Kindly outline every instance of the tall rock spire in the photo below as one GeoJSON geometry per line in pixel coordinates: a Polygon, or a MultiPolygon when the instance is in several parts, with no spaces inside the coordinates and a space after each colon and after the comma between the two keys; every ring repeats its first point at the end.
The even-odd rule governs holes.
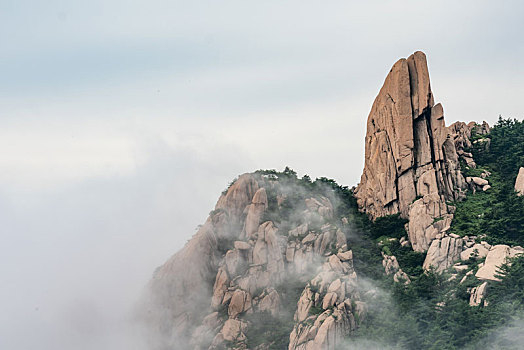
{"type": "MultiPolygon", "coordinates": [[[[403,218],[410,218],[416,212],[428,212],[432,219],[449,215],[445,201],[457,199],[466,185],[459,168],[458,157],[453,139],[445,125],[443,107],[439,104],[434,104],[425,54],[417,51],[406,59],[401,59],[394,64],[374,102],[368,118],[365,148],[365,164],[360,183],[355,193],[360,208],[373,218],[399,213],[403,218]],[[418,198],[421,202],[415,205],[418,198]],[[420,203],[426,204],[421,208],[420,203]]],[[[410,238],[415,250],[426,250],[433,237],[417,237],[431,231],[431,236],[438,234],[442,229],[433,230],[428,227],[423,227],[416,233],[410,231],[410,238]]]]}

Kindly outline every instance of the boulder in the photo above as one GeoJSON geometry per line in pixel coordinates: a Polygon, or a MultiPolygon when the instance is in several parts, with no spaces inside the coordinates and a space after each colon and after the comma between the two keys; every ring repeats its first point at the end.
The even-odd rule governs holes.
{"type": "Polygon", "coordinates": [[[247,323],[234,319],[226,320],[222,329],[220,333],[225,341],[236,341],[245,339],[245,333],[247,329],[247,323]]]}
{"type": "Polygon", "coordinates": [[[472,177],[471,180],[474,184],[480,187],[482,187],[487,185],[490,183],[487,180],[480,177],[472,177]]]}
{"type": "Polygon", "coordinates": [[[500,279],[496,277],[498,273],[501,266],[507,262],[507,259],[510,255],[510,247],[506,245],[494,245],[489,251],[487,255],[483,266],[479,269],[475,275],[479,280],[485,280],[500,281],[500,279]]]}
{"type": "Polygon", "coordinates": [[[268,293],[270,294],[265,295],[262,299],[258,304],[258,310],[263,312],[266,311],[270,312],[272,315],[277,316],[280,308],[280,297],[277,291],[273,289],[268,293]]]}
{"type": "Polygon", "coordinates": [[[249,243],[242,241],[235,241],[234,244],[234,248],[238,250],[247,250],[251,249],[251,245],[249,243]]]}
{"type": "Polygon", "coordinates": [[[482,284],[478,286],[473,288],[470,292],[470,298],[469,305],[472,306],[479,306],[482,302],[485,297],[487,289],[488,283],[489,282],[483,282],[482,284]]]}
{"type": "Polygon", "coordinates": [[[454,264],[460,257],[462,251],[463,241],[461,238],[456,238],[448,236],[444,236],[443,238],[433,240],[426,256],[423,267],[426,270],[433,268],[438,272],[441,272],[454,264]]]}
{"type": "Polygon", "coordinates": [[[489,249],[484,246],[485,245],[479,244],[477,243],[461,252],[460,254],[460,258],[462,261],[466,261],[470,259],[471,258],[475,258],[480,259],[486,257],[488,253],[489,249]]]}
{"type": "Polygon", "coordinates": [[[399,265],[395,256],[390,256],[386,254],[382,253],[383,259],[382,264],[385,270],[386,275],[394,274],[400,269],[399,265]]]}
{"type": "Polygon", "coordinates": [[[236,318],[240,314],[246,311],[251,308],[251,295],[243,290],[237,289],[232,295],[229,305],[228,309],[228,313],[231,318],[236,318]]]}

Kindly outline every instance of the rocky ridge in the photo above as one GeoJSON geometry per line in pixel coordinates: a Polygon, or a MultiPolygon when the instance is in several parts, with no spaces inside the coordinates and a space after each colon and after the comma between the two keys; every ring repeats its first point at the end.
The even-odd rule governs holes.
{"type": "Polygon", "coordinates": [[[357,327],[357,320],[364,317],[365,305],[359,301],[358,280],[352,263],[353,256],[341,227],[343,223],[334,219],[334,199],[321,194],[311,195],[295,185],[282,183],[275,174],[263,175],[256,173],[243,175],[221,196],[206,222],[184,248],[156,271],[151,286],[156,308],[164,310],[162,319],[156,321],[163,326],[165,347],[174,346],[197,349],[265,349],[274,346],[268,333],[266,341],[255,343],[249,337],[250,329],[259,327],[260,319],[280,320],[287,319],[289,349],[332,349],[357,327]],[[299,293],[293,296],[289,284],[299,293]],[[181,338],[186,342],[181,346],[181,338]]]}

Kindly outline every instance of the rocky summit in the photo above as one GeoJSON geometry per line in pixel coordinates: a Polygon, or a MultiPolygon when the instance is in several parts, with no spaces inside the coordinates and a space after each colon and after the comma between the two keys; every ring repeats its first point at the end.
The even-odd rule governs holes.
{"type": "Polygon", "coordinates": [[[460,199],[467,184],[460,170],[459,155],[463,156],[467,162],[472,163],[471,155],[464,152],[464,144],[468,142],[468,137],[474,124],[470,127],[462,123],[449,127],[445,126],[443,106],[439,104],[435,105],[430,83],[426,57],[423,52],[417,51],[406,59],[401,59],[394,64],[374,102],[368,118],[365,145],[365,164],[363,173],[355,194],[360,207],[373,218],[399,213],[402,217],[410,219],[409,230],[410,241],[414,249],[420,251],[427,250],[432,239],[449,229],[452,218],[452,208],[448,208],[445,202],[460,199]],[[437,217],[444,220],[433,223],[437,217]]]}
{"type": "Polygon", "coordinates": [[[424,348],[453,349],[476,343],[475,335],[489,330],[494,321],[512,313],[503,306],[515,301],[504,294],[517,285],[505,286],[510,275],[524,276],[524,249],[520,246],[524,241],[524,157],[519,149],[524,149],[521,122],[501,119],[492,129],[487,123],[459,122],[446,126],[443,106],[435,103],[425,54],[418,51],[407,58],[398,60],[389,71],[368,116],[365,140],[365,161],[360,183],[351,189],[326,178],[311,180],[307,175],[300,179],[293,170],[262,170],[238,176],[221,195],[206,221],[184,247],[156,270],[148,287],[143,316],[150,330],[151,347],[155,349],[275,349],[326,350],[358,348],[364,343],[379,348],[419,349],[424,348]],[[467,330],[458,328],[458,315],[476,317],[467,330]]]}

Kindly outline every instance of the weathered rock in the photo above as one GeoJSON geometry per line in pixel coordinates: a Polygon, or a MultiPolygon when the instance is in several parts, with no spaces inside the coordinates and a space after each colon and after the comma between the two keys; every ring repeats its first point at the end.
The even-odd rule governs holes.
{"type": "Polygon", "coordinates": [[[245,333],[247,329],[247,324],[242,321],[234,319],[227,319],[220,333],[225,341],[234,341],[241,340],[245,339],[245,333]]]}
{"type": "Polygon", "coordinates": [[[349,251],[343,252],[339,252],[337,255],[338,258],[342,261],[348,261],[353,259],[353,254],[351,250],[349,251]]]}
{"type": "Polygon", "coordinates": [[[331,203],[328,199],[324,197],[320,197],[319,199],[314,198],[310,198],[305,200],[307,208],[311,211],[316,212],[326,219],[329,219],[333,217],[333,207],[331,203]]]}
{"type": "Polygon", "coordinates": [[[190,345],[195,349],[199,349],[201,343],[211,343],[213,339],[222,326],[221,320],[218,312],[213,312],[205,317],[202,322],[202,324],[195,329],[192,336],[190,345]]]}
{"type": "MultiPolygon", "coordinates": [[[[352,254],[347,251],[339,251],[337,255],[333,254],[325,258],[325,262],[317,275],[312,279],[304,290],[297,304],[297,310],[295,314],[295,325],[290,335],[289,350],[295,350],[334,349],[356,326],[354,311],[363,319],[366,308],[364,303],[357,304],[359,296],[356,286],[356,275],[352,267],[352,254]],[[320,311],[319,315],[317,311],[311,313],[312,308],[320,311]],[[357,306],[355,311],[352,307],[352,302],[357,306]]],[[[336,234],[331,238],[336,242],[336,234]]]]}
{"type": "Polygon", "coordinates": [[[407,247],[411,245],[411,244],[408,239],[405,238],[407,237],[402,237],[399,242],[402,247],[407,247]]]}
{"type": "Polygon", "coordinates": [[[222,304],[223,299],[229,284],[229,279],[225,267],[219,267],[218,271],[213,289],[213,294],[211,304],[212,307],[215,308],[222,304]]]}
{"type": "Polygon", "coordinates": [[[449,213],[448,208],[444,200],[438,193],[434,193],[428,194],[411,204],[409,213],[410,217],[408,225],[408,234],[413,250],[422,252],[428,249],[432,241],[437,235],[447,231],[450,227],[453,215],[449,213]]]}
{"type": "Polygon", "coordinates": [[[240,314],[250,309],[251,307],[251,296],[249,293],[239,289],[234,291],[234,292],[229,303],[228,313],[231,318],[236,318],[240,314]]]}
{"type": "Polygon", "coordinates": [[[462,251],[463,241],[461,238],[455,238],[448,236],[442,238],[433,240],[426,256],[423,266],[423,268],[427,270],[433,267],[437,272],[441,272],[454,264],[460,257],[462,251]]]}
{"type": "Polygon", "coordinates": [[[498,273],[501,266],[506,263],[511,251],[510,247],[506,245],[494,245],[489,251],[487,255],[483,266],[479,269],[475,275],[478,279],[485,280],[500,281],[500,279],[496,277],[498,273]]]}
{"type": "Polygon", "coordinates": [[[479,244],[475,244],[469,248],[465,249],[460,255],[461,260],[464,261],[468,260],[471,258],[475,258],[480,259],[486,257],[488,253],[489,249],[484,246],[485,245],[479,244]]]}
{"type": "Polygon", "coordinates": [[[244,226],[244,233],[247,238],[252,238],[257,231],[260,221],[264,212],[268,207],[267,196],[265,188],[260,188],[254,195],[251,204],[244,209],[247,213],[244,226]]]}
{"type": "Polygon", "coordinates": [[[236,276],[243,273],[247,267],[247,263],[245,259],[244,260],[244,255],[241,251],[236,249],[232,249],[227,252],[225,256],[225,262],[227,270],[229,276],[236,276]]]}
{"type": "Polygon", "coordinates": [[[263,312],[266,311],[270,312],[272,315],[277,316],[279,312],[280,308],[280,297],[277,291],[273,289],[268,293],[270,294],[265,295],[259,303],[258,306],[258,310],[263,312]]]}
{"type": "Polygon", "coordinates": [[[480,187],[482,187],[488,185],[489,183],[488,181],[480,177],[472,177],[471,179],[474,184],[480,187]]]}
{"type": "Polygon", "coordinates": [[[472,131],[476,133],[478,135],[486,135],[490,133],[490,128],[489,124],[485,121],[483,121],[482,124],[476,124],[475,122],[473,128],[472,126],[472,131]]]}
{"type": "Polygon", "coordinates": [[[387,255],[384,253],[382,253],[383,259],[382,264],[385,270],[386,275],[394,274],[400,269],[399,265],[395,256],[391,256],[387,255]]]}
{"type": "Polygon", "coordinates": [[[521,167],[519,170],[518,176],[517,176],[515,184],[515,192],[516,190],[519,196],[520,196],[524,195],[524,167],[521,167]]]}
{"type": "Polygon", "coordinates": [[[416,52],[407,59],[400,59],[393,67],[387,77],[374,103],[368,118],[365,149],[365,164],[360,183],[355,192],[359,208],[373,218],[399,213],[404,218],[409,219],[408,232],[410,241],[414,250],[422,252],[428,249],[433,239],[439,234],[445,233],[449,228],[453,217],[451,209],[447,207],[446,202],[463,198],[467,185],[460,170],[458,149],[465,160],[469,155],[463,149],[470,145],[471,127],[463,123],[449,128],[445,127],[443,107],[439,104],[434,105],[425,55],[421,52],[416,52]]]}
{"type": "Polygon", "coordinates": [[[374,103],[368,118],[365,153],[365,165],[361,180],[355,194],[360,208],[374,218],[399,212],[403,217],[408,218],[410,205],[417,197],[435,193],[447,200],[458,199],[460,190],[465,184],[460,172],[456,148],[444,123],[443,109],[440,104],[434,105],[425,55],[421,52],[416,52],[407,59],[400,59],[393,67],[387,77],[374,103]]]}
{"type": "Polygon", "coordinates": [[[481,304],[486,295],[487,288],[488,284],[488,282],[483,282],[482,284],[476,287],[472,288],[471,292],[470,293],[470,298],[469,305],[472,306],[477,306],[481,304]]]}
{"type": "Polygon", "coordinates": [[[393,278],[394,282],[406,284],[410,284],[411,282],[411,281],[408,275],[401,269],[400,269],[394,274],[393,278]]]}

